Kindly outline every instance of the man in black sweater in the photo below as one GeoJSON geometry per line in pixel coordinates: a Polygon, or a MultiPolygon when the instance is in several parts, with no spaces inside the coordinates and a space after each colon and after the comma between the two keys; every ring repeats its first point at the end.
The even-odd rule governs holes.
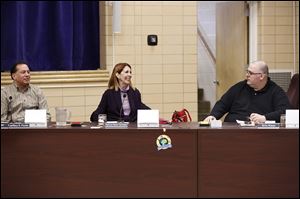
{"type": "Polygon", "coordinates": [[[219,101],[217,101],[210,114],[204,121],[208,121],[209,122],[213,119],[220,119],[224,114],[228,113],[225,118],[223,122],[236,122],[236,120],[241,120],[246,121],[250,120],[256,124],[263,123],[267,120],[274,120],[279,123],[280,119],[280,115],[285,113],[285,110],[290,107],[289,101],[285,91],[268,77],[268,67],[266,63],[262,61],[255,61],[250,64],[246,72],[246,80],[239,82],[233,86],[223,95],[219,101]]]}

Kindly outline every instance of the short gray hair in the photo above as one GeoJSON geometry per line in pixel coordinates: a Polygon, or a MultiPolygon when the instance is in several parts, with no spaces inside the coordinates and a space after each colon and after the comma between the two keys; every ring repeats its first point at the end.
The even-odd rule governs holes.
{"type": "Polygon", "coordinates": [[[261,71],[265,74],[269,75],[269,71],[268,66],[264,61],[258,60],[256,61],[251,62],[251,66],[253,64],[258,66],[261,71]]]}

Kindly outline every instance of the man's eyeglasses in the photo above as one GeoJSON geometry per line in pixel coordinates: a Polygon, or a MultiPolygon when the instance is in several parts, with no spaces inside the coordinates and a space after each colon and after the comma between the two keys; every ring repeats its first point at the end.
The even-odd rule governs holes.
{"type": "Polygon", "coordinates": [[[263,74],[261,73],[257,73],[247,70],[246,69],[246,74],[250,75],[254,75],[263,74]]]}

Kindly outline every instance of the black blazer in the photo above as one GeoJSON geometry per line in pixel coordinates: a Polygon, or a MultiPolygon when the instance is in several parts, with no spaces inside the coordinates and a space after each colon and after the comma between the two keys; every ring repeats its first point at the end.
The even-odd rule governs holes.
{"type": "Polygon", "coordinates": [[[110,121],[114,121],[123,120],[127,122],[133,122],[137,121],[137,110],[140,109],[150,109],[149,107],[142,103],[141,99],[141,95],[138,89],[134,89],[130,87],[130,88],[127,92],[129,102],[131,110],[130,114],[128,117],[124,117],[124,112],[123,114],[121,95],[120,90],[119,88],[117,92],[113,89],[107,89],[104,93],[100,102],[97,108],[92,114],[90,117],[91,122],[97,122],[98,120],[98,114],[106,114],[107,116],[107,120],[110,121]]]}

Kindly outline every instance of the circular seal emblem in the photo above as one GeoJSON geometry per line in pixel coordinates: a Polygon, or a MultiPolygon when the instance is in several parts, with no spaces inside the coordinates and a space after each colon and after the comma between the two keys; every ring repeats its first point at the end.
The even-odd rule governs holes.
{"type": "Polygon", "coordinates": [[[167,149],[172,147],[171,142],[171,140],[169,136],[164,134],[162,135],[160,135],[156,140],[157,149],[159,150],[163,149],[167,149]]]}

